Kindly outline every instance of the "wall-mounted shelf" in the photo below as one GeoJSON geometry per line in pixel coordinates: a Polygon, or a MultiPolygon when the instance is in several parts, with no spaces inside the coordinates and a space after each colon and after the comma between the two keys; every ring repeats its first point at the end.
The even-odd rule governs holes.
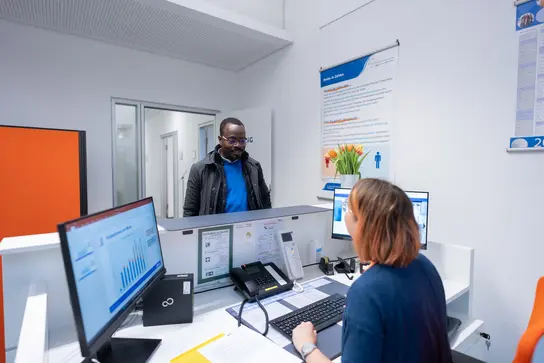
{"type": "Polygon", "coordinates": [[[200,0],[128,0],[122,1],[100,0],[72,0],[68,1],[48,0],[27,0],[23,1],[0,1],[0,18],[60,32],[97,40],[117,45],[234,71],[238,71],[291,44],[294,40],[286,31],[200,0]]]}
{"type": "Polygon", "coordinates": [[[507,148],[506,151],[508,153],[516,153],[535,152],[543,152],[544,150],[544,148],[542,147],[538,147],[534,148],[507,148]]]}

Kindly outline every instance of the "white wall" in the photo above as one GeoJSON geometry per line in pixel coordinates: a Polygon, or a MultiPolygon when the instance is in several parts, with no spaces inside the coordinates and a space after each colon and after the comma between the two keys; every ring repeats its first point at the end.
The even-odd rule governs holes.
{"type": "Polygon", "coordinates": [[[319,20],[319,26],[322,27],[334,21],[367,4],[376,0],[340,0],[342,1],[334,0],[318,0],[319,20]]]}
{"type": "Polygon", "coordinates": [[[333,12],[334,1],[322,1],[323,9],[317,9],[313,0],[286,0],[286,29],[295,36],[294,45],[248,68],[241,73],[240,85],[241,107],[272,106],[275,120],[273,155],[276,191],[275,205],[313,203],[319,183],[319,140],[320,132],[319,67],[348,59],[399,40],[401,44],[395,117],[394,143],[396,182],[406,189],[428,190],[431,194],[429,233],[432,241],[475,247],[475,290],[474,315],[483,319],[492,338],[490,362],[507,362],[512,360],[518,340],[525,328],[531,311],[537,278],[544,273],[542,261],[544,247],[540,225],[544,200],[544,172],[542,155],[511,155],[504,152],[514,128],[516,89],[517,50],[514,20],[515,9],[510,2],[483,1],[410,1],[378,0],[318,32],[319,14],[333,12]],[[302,156],[302,161],[294,159],[294,155],[302,156]]]}
{"type": "Polygon", "coordinates": [[[153,112],[153,118],[146,117],[145,133],[146,187],[146,196],[154,196],[156,212],[160,212],[162,207],[161,192],[162,158],[162,150],[161,135],[177,131],[178,139],[178,153],[177,157],[179,186],[178,187],[179,196],[178,205],[178,215],[183,216],[183,203],[184,199],[182,193],[183,188],[181,179],[185,174],[185,187],[191,166],[198,161],[199,153],[199,125],[206,123],[210,121],[214,121],[214,116],[204,115],[174,111],[161,111],[157,112],[153,112]]]}
{"type": "Polygon", "coordinates": [[[284,0],[205,0],[209,3],[221,7],[262,22],[279,28],[283,28],[283,6],[284,0]]]}
{"type": "Polygon", "coordinates": [[[112,203],[111,133],[111,96],[210,109],[233,109],[237,95],[231,90],[237,78],[235,73],[114,46],[107,44],[2,21],[0,28],[0,123],[20,125],[87,130],[88,182],[89,212],[111,207],[112,203]]]}
{"type": "Polygon", "coordinates": [[[260,107],[273,109],[273,129],[272,162],[274,173],[271,183],[273,187],[273,205],[276,207],[314,202],[316,193],[319,187],[320,168],[319,141],[320,133],[319,122],[320,118],[319,89],[318,28],[318,9],[311,0],[305,1],[286,1],[286,28],[295,39],[296,43],[272,55],[240,72],[239,82],[240,108],[249,108],[260,107]]]}

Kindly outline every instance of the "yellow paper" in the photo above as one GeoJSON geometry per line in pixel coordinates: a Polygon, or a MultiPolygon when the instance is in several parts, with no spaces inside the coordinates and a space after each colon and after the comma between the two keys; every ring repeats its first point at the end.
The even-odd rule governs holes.
{"type": "Polygon", "coordinates": [[[212,363],[197,351],[198,350],[214,341],[219,339],[224,336],[224,334],[220,334],[189,350],[174,358],[169,362],[174,363],[212,363]]]}

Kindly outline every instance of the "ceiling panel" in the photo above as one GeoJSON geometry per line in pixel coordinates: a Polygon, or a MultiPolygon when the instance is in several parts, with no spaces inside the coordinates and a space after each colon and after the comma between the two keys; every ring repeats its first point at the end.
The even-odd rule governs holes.
{"type": "Polygon", "coordinates": [[[289,37],[281,37],[258,30],[163,0],[0,0],[0,18],[80,36],[99,40],[114,44],[229,70],[238,71],[291,43],[289,37]]]}

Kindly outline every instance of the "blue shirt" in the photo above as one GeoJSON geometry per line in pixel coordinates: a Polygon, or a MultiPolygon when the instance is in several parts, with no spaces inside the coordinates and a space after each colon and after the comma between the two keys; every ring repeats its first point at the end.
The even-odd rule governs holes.
{"type": "Polygon", "coordinates": [[[226,206],[225,210],[227,213],[248,211],[248,207],[247,188],[242,169],[242,161],[238,160],[233,162],[224,159],[224,169],[226,180],[227,193],[226,198],[226,206]]]}
{"type": "Polygon", "coordinates": [[[342,350],[342,363],[451,363],[451,352],[446,329],[447,321],[445,295],[443,285],[439,275],[432,263],[424,255],[419,255],[407,268],[398,268],[382,265],[374,265],[353,284],[348,293],[343,325],[342,350]]]}

